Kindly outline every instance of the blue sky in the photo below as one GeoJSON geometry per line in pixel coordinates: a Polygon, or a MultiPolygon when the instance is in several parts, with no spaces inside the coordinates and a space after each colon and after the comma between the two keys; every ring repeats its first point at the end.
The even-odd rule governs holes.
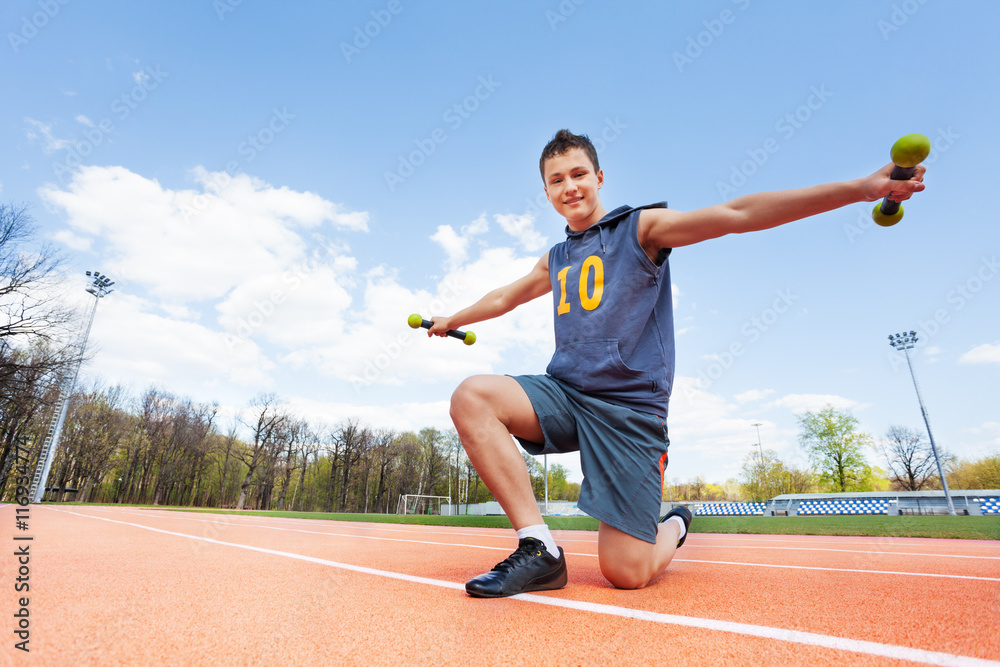
{"type": "MultiPolygon", "coordinates": [[[[5,159],[0,164],[0,198],[30,205],[43,235],[67,255],[69,298],[85,303],[83,271],[96,268],[117,280],[117,291],[101,303],[90,341],[95,354],[86,378],[126,384],[137,393],[152,384],[199,401],[218,401],[227,420],[261,391],[276,392],[311,422],[333,425],[349,416],[394,428],[450,427],[446,409],[451,390],[470,373],[542,373],[553,348],[548,298],[476,327],[477,345],[427,338],[404,323],[409,313],[448,314],[526,272],[563,234],[564,223],[544,201],[537,163],[542,146],[560,127],[591,135],[600,150],[606,208],[666,200],[674,209],[691,210],[751,192],[863,177],[886,163],[894,140],[917,131],[933,139],[926,191],[907,204],[905,220],[891,229],[876,228],[864,203],[766,232],[733,236],[678,250],[671,255],[679,366],[670,416],[670,478],[733,478],[758,437],[790,464],[804,466],[795,416],[830,404],[852,412],[875,438],[894,425],[923,428],[906,363],[887,345],[888,334],[913,328],[923,334],[913,359],[939,447],[975,459],[1000,448],[1000,265],[1000,235],[990,201],[997,142],[996,30],[1000,7],[991,2],[846,2],[562,3],[270,2],[213,1],[158,3],[21,0],[3,3],[0,77],[9,99],[0,109],[5,159]]],[[[575,457],[554,459],[579,475],[575,457]]]]}

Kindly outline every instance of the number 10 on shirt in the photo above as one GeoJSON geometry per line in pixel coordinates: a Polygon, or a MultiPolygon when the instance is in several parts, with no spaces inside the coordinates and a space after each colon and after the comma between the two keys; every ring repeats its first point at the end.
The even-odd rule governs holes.
{"type": "MultiPolygon", "coordinates": [[[[579,280],[579,294],[581,306],[586,310],[591,311],[597,308],[603,296],[604,278],[603,263],[599,256],[591,255],[583,263],[579,280]],[[589,288],[591,271],[594,275],[592,294],[589,288]]],[[[567,283],[569,271],[572,267],[568,267],[562,269],[557,276],[560,286],[560,302],[556,312],[559,316],[570,312],[571,305],[567,298],[567,283]]]]}

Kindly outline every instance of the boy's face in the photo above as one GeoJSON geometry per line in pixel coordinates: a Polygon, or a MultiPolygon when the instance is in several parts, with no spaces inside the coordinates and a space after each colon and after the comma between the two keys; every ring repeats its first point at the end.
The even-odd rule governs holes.
{"type": "Polygon", "coordinates": [[[545,191],[548,199],[559,214],[565,218],[572,228],[581,228],[597,222],[604,214],[598,193],[603,184],[603,172],[599,170],[595,172],[592,162],[583,149],[573,148],[563,154],[547,159],[545,163],[545,191]]]}

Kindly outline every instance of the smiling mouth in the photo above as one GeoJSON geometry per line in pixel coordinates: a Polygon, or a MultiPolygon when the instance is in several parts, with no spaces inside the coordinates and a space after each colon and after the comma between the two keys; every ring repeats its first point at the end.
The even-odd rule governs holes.
{"type": "Polygon", "coordinates": [[[564,201],[564,204],[569,205],[575,204],[581,202],[583,199],[583,197],[579,197],[570,199],[564,201]]]}

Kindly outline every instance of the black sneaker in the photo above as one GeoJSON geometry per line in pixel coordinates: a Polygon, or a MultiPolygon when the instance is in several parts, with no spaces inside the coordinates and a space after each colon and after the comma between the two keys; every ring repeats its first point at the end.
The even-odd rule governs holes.
{"type": "Polygon", "coordinates": [[[689,529],[692,518],[692,514],[689,509],[683,506],[678,506],[670,511],[670,512],[661,519],[660,523],[665,523],[671,516],[679,516],[683,520],[685,527],[685,535],[678,541],[677,546],[678,548],[683,545],[686,538],[689,533],[689,529]]]}
{"type": "Polygon", "coordinates": [[[520,540],[516,551],[508,558],[494,567],[491,571],[476,577],[466,583],[467,594],[474,597],[505,597],[532,591],[553,590],[563,588],[567,582],[567,571],[565,557],[561,547],[558,559],[548,552],[543,542],[537,539],[528,537],[520,540]]]}

